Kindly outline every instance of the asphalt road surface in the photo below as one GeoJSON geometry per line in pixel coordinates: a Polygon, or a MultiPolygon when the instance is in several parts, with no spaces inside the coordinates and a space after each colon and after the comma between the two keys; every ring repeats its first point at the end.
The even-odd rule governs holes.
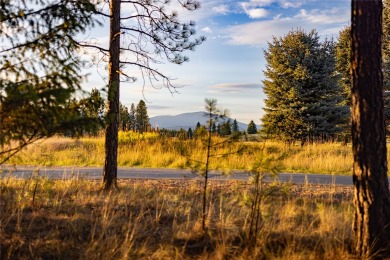
{"type": "MultiPolygon", "coordinates": [[[[12,176],[19,178],[30,178],[38,175],[44,177],[51,179],[67,179],[76,177],[81,179],[102,179],[103,167],[56,167],[10,166],[4,165],[0,167],[0,178],[5,178],[12,176]]],[[[121,179],[201,179],[200,175],[185,169],[167,169],[145,168],[140,168],[118,167],[118,178],[121,179]]],[[[279,173],[277,178],[266,177],[265,181],[271,181],[290,182],[298,184],[303,184],[307,183],[314,184],[325,184],[348,185],[352,185],[352,176],[316,174],[288,173],[279,173]]],[[[250,176],[249,173],[242,171],[236,171],[225,175],[218,172],[211,172],[209,175],[210,180],[248,180],[250,176]]]]}

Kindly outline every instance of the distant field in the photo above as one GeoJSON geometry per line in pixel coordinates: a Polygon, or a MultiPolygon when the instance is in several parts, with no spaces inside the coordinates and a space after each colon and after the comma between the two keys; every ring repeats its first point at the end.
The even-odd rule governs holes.
{"type": "Polygon", "coordinates": [[[4,178],[0,180],[1,184],[0,203],[1,212],[0,259],[258,259],[356,259],[351,255],[353,210],[352,201],[352,187],[310,185],[298,186],[290,184],[272,184],[263,186],[262,193],[260,230],[255,237],[248,238],[248,228],[250,217],[251,184],[246,182],[229,181],[223,182],[210,182],[207,222],[207,232],[201,232],[201,197],[202,183],[197,181],[177,181],[167,180],[149,181],[133,180],[119,181],[120,191],[105,193],[100,190],[100,183],[83,180],[54,181],[41,178],[26,180],[4,178]]]}
{"type": "MultiPolygon", "coordinates": [[[[218,155],[211,159],[211,168],[226,171],[237,169],[244,170],[250,170],[255,163],[261,158],[266,158],[273,168],[285,172],[322,173],[331,174],[351,174],[352,157],[351,146],[346,146],[339,143],[316,143],[303,146],[298,145],[289,145],[276,141],[268,140],[264,142],[246,141],[234,142],[228,145],[221,145],[213,149],[213,154],[218,155]]],[[[205,160],[205,147],[201,140],[194,139],[186,140],[180,140],[176,138],[161,138],[156,134],[141,135],[133,133],[119,133],[118,165],[132,167],[179,168],[192,168],[197,162],[205,160]]],[[[75,139],[54,137],[37,143],[30,146],[12,158],[8,163],[28,165],[53,166],[102,166],[104,162],[104,137],[75,139]]],[[[224,140],[218,137],[214,142],[221,142],[224,140]]]]}

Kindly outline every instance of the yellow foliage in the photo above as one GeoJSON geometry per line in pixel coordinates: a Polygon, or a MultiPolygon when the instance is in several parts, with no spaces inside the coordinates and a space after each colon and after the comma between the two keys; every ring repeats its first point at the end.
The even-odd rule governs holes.
{"type": "Polygon", "coordinates": [[[118,134],[118,142],[121,143],[125,143],[132,142],[140,140],[157,139],[159,136],[159,134],[154,132],[146,132],[142,133],[131,131],[119,131],[118,134]]]}

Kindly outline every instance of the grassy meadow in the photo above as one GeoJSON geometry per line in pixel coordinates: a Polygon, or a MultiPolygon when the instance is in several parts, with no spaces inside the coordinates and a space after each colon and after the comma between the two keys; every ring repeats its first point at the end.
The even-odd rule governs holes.
{"type": "MultiPolygon", "coordinates": [[[[351,146],[338,143],[315,143],[302,146],[298,144],[292,145],[277,141],[267,140],[265,141],[242,141],[218,146],[213,149],[212,153],[217,156],[211,158],[211,168],[224,171],[235,170],[250,170],[260,155],[267,157],[278,171],[291,172],[338,174],[350,174],[352,162],[351,146]]],[[[177,138],[162,138],[156,134],[150,133],[143,135],[119,132],[118,166],[137,167],[168,168],[189,168],[194,167],[194,162],[205,161],[205,147],[200,139],[181,140],[177,138]]],[[[95,137],[74,139],[59,137],[54,137],[31,145],[16,155],[6,163],[25,165],[50,166],[102,166],[104,162],[104,137],[95,137]]],[[[224,142],[221,138],[215,137],[214,142],[224,142]]]]}
{"type": "MultiPolygon", "coordinates": [[[[352,187],[329,185],[301,185],[274,183],[262,184],[258,194],[253,181],[210,181],[208,192],[206,230],[202,230],[202,182],[194,180],[119,180],[119,190],[108,192],[102,191],[100,181],[78,179],[60,180],[50,180],[37,175],[25,180],[11,177],[0,178],[0,259],[246,259],[348,259],[354,257],[352,248],[353,240],[352,222],[353,218],[352,187]],[[253,234],[253,201],[259,201],[258,228],[253,234]]],[[[350,174],[352,161],[351,147],[336,143],[316,143],[305,145],[289,145],[276,141],[237,141],[227,144],[223,138],[215,137],[213,141],[216,145],[212,149],[211,168],[224,171],[235,170],[251,170],[255,165],[260,172],[272,169],[277,171],[340,174],[350,174]]],[[[152,132],[144,135],[120,132],[119,138],[118,165],[130,167],[201,168],[199,161],[205,161],[205,146],[201,139],[163,138],[152,132]]],[[[12,158],[8,163],[43,166],[102,166],[104,162],[104,137],[73,138],[54,137],[32,144],[12,158]]]]}
{"type": "Polygon", "coordinates": [[[4,177],[1,182],[0,207],[2,211],[0,215],[0,259],[7,259],[263,259],[351,259],[353,208],[351,204],[352,188],[336,186],[320,186],[284,184],[275,183],[264,185],[261,191],[262,198],[260,208],[261,213],[260,228],[255,236],[248,237],[248,228],[250,220],[250,202],[253,190],[250,183],[234,181],[210,182],[207,222],[207,229],[204,233],[201,228],[201,203],[202,183],[198,181],[168,180],[119,180],[120,190],[109,192],[101,191],[99,182],[73,179],[67,180],[50,180],[42,178],[23,180],[4,177]]]}

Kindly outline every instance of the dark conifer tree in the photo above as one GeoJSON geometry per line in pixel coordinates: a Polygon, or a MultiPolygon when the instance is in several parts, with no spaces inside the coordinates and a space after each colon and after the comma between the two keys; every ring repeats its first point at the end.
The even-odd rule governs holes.
{"type": "Polygon", "coordinates": [[[234,119],[232,127],[232,132],[236,133],[240,131],[239,130],[238,123],[236,119],[234,119]]]}
{"type": "Polygon", "coordinates": [[[351,75],[350,71],[351,47],[351,27],[346,27],[340,31],[338,39],[335,45],[336,51],[336,71],[339,76],[338,82],[340,87],[343,91],[344,99],[342,102],[346,105],[351,106],[351,75]]]}
{"type": "Polygon", "coordinates": [[[231,135],[232,133],[230,120],[226,120],[228,121],[221,123],[220,131],[220,135],[225,136],[231,135]]]}
{"type": "Polygon", "coordinates": [[[124,105],[120,103],[119,114],[119,128],[123,131],[131,130],[130,129],[131,122],[130,118],[130,114],[128,108],[124,105]]]}
{"type": "Polygon", "coordinates": [[[81,118],[89,120],[93,120],[94,123],[84,126],[79,126],[85,128],[84,133],[95,135],[99,132],[98,131],[103,129],[104,125],[105,102],[99,91],[95,87],[91,92],[89,97],[80,100],[76,103],[78,104],[81,118]]]}
{"type": "Polygon", "coordinates": [[[315,30],[308,33],[302,30],[290,31],[285,37],[275,38],[268,45],[268,50],[264,51],[267,64],[265,72],[266,79],[263,81],[264,91],[267,96],[265,100],[265,114],[262,120],[264,132],[278,136],[284,140],[299,140],[304,141],[308,138],[316,138],[325,134],[332,135],[341,131],[341,126],[348,114],[348,108],[340,104],[342,100],[340,95],[342,91],[337,82],[337,76],[335,72],[335,50],[333,41],[326,40],[321,43],[315,30]]]}
{"type": "Polygon", "coordinates": [[[248,125],[247,132],[249,134],[255,134],[257,133],[257,129],[256,125],[252,119],[248,125]]]}
{"type": "Polygon", "coordinates": [[[146,105],[144,101],[142,100],[140,100],[136,108],[135,115],[136,129],[141,133],[146,132],[150,130],[150,125],[149,118],[146,105]]]}
{"type": "Polygon", "coordinates": [[[189,128],[187,134],[187,136],[189,139],[193,138],[193,132],[191,128],[189,128]]]}
{"type": "Polygon", "coordinates": [[[80,89],[83,77],[78,74],[82,63],[77,52],[78,48],[76,36],[84,32],[94,24],[92,16],[95,11],[95,5],[89,1],[72,1],[27,0],[23,1],[0,1],[0,40],[1,44],[0,59],[0,158],[0,164],[25,146],[39,139],[61,133],[76,130],[79,125],[85,123],[79,116],[77,107],[70,107],[70,101],[76,90],[80,89]]]}
{"type": "Polygon", "coordinates": [[[130,123],[130,130],[135,131],[136,131],[136,124],[135,113],[136,115],[135,107],[134,103],[132,103],[130,109],[129,117],[130,123]]]}

